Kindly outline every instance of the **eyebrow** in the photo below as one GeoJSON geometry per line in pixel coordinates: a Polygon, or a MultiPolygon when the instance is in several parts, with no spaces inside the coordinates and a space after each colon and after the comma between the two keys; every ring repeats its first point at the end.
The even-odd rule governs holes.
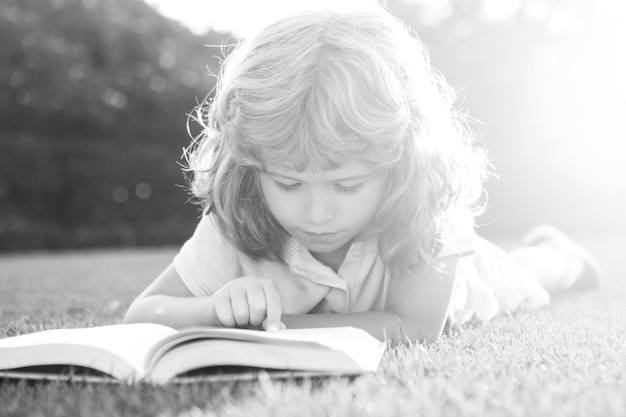
{"type": "MultiPolygon", "coordinates": [[[[373,177],[378,173],[374,172],[372,173],[364,174],[360,174],[356,175],[332,179],[333,182],[339,182],[364,179],[370,179],[368,178],[373,177]]],[[[272,176],[290,180],[300,182],[304,180],[297,178],[293,177],[280,173],[275,172],[268,170],[264,170],[265,173],[272,176]]]]}

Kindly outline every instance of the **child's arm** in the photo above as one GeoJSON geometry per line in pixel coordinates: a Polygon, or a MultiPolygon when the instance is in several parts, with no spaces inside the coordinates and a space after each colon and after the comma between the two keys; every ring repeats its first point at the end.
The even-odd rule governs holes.
{"type": "Polygon", "coordinates": [[[441,259],[443,271],[439,272],[430,266],[423,266],[415,272],[416,279],[409,278],[399,283],[392,283],[388,295],[386,311],[375,311],[359,313],[333,314],[288,315],[283,315],[282,319],[287,328],[353,326],[364,329],[374,336],[380,339],[387,338],[396,341],[419,341],[432,342],[437,340],[441,335],[445,323],[454,285],[458,256],[451,256],[441,259]]]}
{"type": "Polygon", "coordinates": [[[442,258],[442,271],[438,272],[430,266],[425,266],[415,272],[416,279],[408,277],[400,283],[392,283],[387,300],[387,310],[344,314],[333,313],[329,314],[281,315],[280,295],[272,280],[252,277],[244,277],[231,281],[212,296],[194,297],[183,283],[172,264],[129,306],[124,322],[154,322],[177,328],[192,326],[208,326],[245,327],[261,325],[265,328],[280,326],[282,321],[289,328],[352,326],[362,328],[381,340],[386,337],[398,341],[414,340],[430,342],[437,340],[440,336],[444,325],[453,288],[458,256],[442,258]]]}
{"type": "Polygon", "coordinates": [[[281,326],[281,304],[280,295],[274,282],[268,279],[247,276],[233,280],[210,296],[196,297],[185,286],[171,263],[157,278],[130,306],[124,318],[124,323],[141,322],[157,323],[176,328],[199,326],[247,327],[254,326],[277,331],[281,326]]]}

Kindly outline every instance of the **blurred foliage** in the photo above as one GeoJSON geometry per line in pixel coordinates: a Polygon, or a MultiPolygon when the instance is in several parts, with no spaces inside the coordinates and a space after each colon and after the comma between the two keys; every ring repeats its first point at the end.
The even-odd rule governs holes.
{"type": "MultiPolygon", "coordinates": [[[[179,244],[192,233],[198,214],[197,207],[189,203],[179,163],[183,148],[190,140],[186,127],[187,114],[212,90],[219,64],[220,47],[206,47],[230,42],[229,35],[213,32],[200,36],[161,16],[141,0],[2,0],[0,10],[0,249],[57,248],[86,246],[179,244]]],[[[499,221],[482,229],[495,234],[518,233],[540,220],[585,231],[614,227],[615,219],[604,216],[584,217],[593,205],[610,206],[612,196],[600,188],[590,188],[555,175],[551,167],[555,154],[539,160],[552,136],[558,136],[575,155],[586,141],[570,134],[580,126],[572,123],[571,113],[587,110],[568,102],[590,102],[589,97],[577,97],[570,84],[583,85],[579,79],[590,74],[570,66],[567,56],[548,57],[569,49],[571,56],[587,55],[596,45],[579,41],[593,38],[593,26],[579,24],[583,20],[592,21],[599,8],[583,0],[564,2],[556,0],[386,0],[387,6],[417,32],[428,48],[433,63],[461,93],[460,104],[485,125],[473,125],[488,147],[502,180],[487,183],[491,207],[481,224],[499,221]],[[556,67],[541,64],[544,59],[563,62],[556,67]],[[552,116],[550,107],[562,107],[560,118],[552,116]],[[561,193],[564,185],[576,190],[561,193]]]]}
{"type": "Polygon", "coordinates": [[[217,73],[216,51],[205,44],[220,45],[226,38],[225,34],[209,33],[199,38],[176,22],[164,18],[140,0],[5,0],[0,5],[0,81],[3,93],[0,97],[0,231],[0,249],[61,247],[122,244],[158,244],[179,242],[191,232],[197,208],[185,203],[187,198],[178,160],[189,141],[186,128],[187,114],[212,89],[214,82],[207,69],[217,73]]]}

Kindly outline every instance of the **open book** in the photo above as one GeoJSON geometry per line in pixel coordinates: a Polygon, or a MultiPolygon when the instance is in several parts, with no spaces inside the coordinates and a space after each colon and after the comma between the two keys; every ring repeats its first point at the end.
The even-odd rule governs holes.
{"type": "Polygon", "coordinates": [[[129,383],[142,382],[160,384],[227,369],[231,371],[257,369],[272,371],[296,371],[315,374],[356,374],[377,370],[386,345],[363,330],[349,327],[314,329],[293,329],[270,332],[255,330],[216,328],[190,328],[179,331],[162,325],[141,323],[73,329],[56,329],[0,339],[0,377],[43,379],[61,379],[63,372],[80,370],[84,378],[91,380],[113,380],[129,383]]]}

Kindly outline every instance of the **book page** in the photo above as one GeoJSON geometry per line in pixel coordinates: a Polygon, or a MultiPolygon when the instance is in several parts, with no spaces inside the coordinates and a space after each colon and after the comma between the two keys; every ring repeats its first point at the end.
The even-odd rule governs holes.
{"type": "Polygon", "coordinates": [[[269,332],[257,330],[222,328],[191,328],[182,330],[178,333],[161,341],[158,345],[156,345],[148,356],[149,361],[146,365],[146,369],[152,369],[161,358],[167,355],[169,351],[184,343],[206,339],[238,340],[252,342],[259,344],[274,344],[291,346],[295,349],[316,349],[335,350],[343,352],[364,371],[371,371],[377,368],[385,349],[385,343],[380,341],[361,329],[350,327],[337,327],[332,328],[288,329],[277,332],[269,332]]]}
{"type": "Polygon", "coordinates": [[[352,327],[336,327],[330,328],[290,329],[281,331],[274,333],[278,338],[283,338],[286,340],[297,340],[314,342],[332,349],[341,351],[346,353],[360,366],[366,370],[375,370],[381,360],[385,347],[385,343],[375,338],[364,330],[352,327]]]}
{"type": "Polygon", "coordinates": [[[315,372],[319,374],[334,375],[359,374],[373,369],[363,369],[343,351],[325,348],[315,344],[274,344],[258,343],[236,340],[214,339],[204,339],[182,344],[168,351],[154,367],[147,378],[150,383],[162,384],[175,381],[177,376],[187,372],[200,370],[207,375],[211,375],[215,373],[214,366],[218,371],[222,367],[240,368],[243,372],[252,368],[258,369],[315,372]]]}
{"type": "Polygon", "coordinates": [[[104,372],[123,380],[139,380],[145,376],[144,364],[146,355],[157,342],[177,332],[169,327],[153,324],[127,324],[75,329],[55,329],[8,338],[0,339],[0,369],[57,364],[84,366],[104,372]]]}

